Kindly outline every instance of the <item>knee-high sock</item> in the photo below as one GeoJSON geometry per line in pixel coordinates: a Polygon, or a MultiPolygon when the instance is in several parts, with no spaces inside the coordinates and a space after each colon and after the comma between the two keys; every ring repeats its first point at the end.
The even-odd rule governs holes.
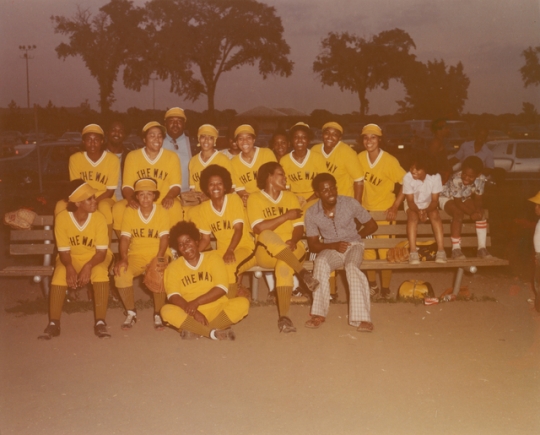
{"type": "Polygon", "coordinates": [[[161,309],[164,305],[166,301],[166,294],[167,293],[164,292],[160,293],[153,293],[154,309],[154,314],[159,314],[161,309]]]}
{"type": "Polygon", "coordinates": [[[391,279],[392,275],[392,271],[390,270],[382,270],[381,273],[381,284],[382,288],[389,288],[390,286],[391,279]]]}
{"type": "Polygon", "coordinates": [[[221,312],[220,312],[216,318],[209,323],[209,327],[212,329],[225,329],[233,324],[233,322],[228,318],[227,314],[223,311],[221,312]]]}
{"type": "Polygon", "coordinates": [[[285,248],[276,255],[275,256],[276,258],[285,262],[289,266],[297,273],[299,273],[303,268],[301,264],[294,254],[289,248],[285,248]]]}
{"type": "Polygon", "coordinates": [[[125,288],[119,288],[117,289],[123,303],[125,309],[128,310],[134,311],[135,309],[134,295],[134,291],[132,286],[125,288]]]}
{"type": "Polygon", "coordinates": [[[485,248],[486,248],[487,230],[487,223],[486,219],[481,221],[476,221],[476,230],[478,241],[478,249],[485,248]]]}
{"type": "Polygon", "coordinates": [[[109,286],[109,282],[99,282],[97,283],[93,283],[94,299],[95,320],[105,320],[106,315],[108,306],[109,286]]]}
{"type": "Polygon", "coordinates": [[[50,290],[49,299],[49,319],[59,321],[60,319],[64,301],[66,296],[67,286],[52,285],[50,290]]]}
{"type": "Polygon", "coordinates": [[[238,287],[237,283],[233,283],[235,284],[229,284],[228,292],[227,295],[229,299],[235,298],[237,294],[237,291],[238,287]]]}
{"type": "Polygon", "coordinates": [[[292,294],[292,287],[285,286],[277,287],[276,288],[279,316],[287,316],[289,312],[290,305],[290,301],[292,294]]]}
{"type": "Polygon", "coordinates": [[[181,324],[180,329],[189,331],[202,336],[210,337],[211,328],[200,323],[190,316],[188,316],[185,321],[181,324]]]}

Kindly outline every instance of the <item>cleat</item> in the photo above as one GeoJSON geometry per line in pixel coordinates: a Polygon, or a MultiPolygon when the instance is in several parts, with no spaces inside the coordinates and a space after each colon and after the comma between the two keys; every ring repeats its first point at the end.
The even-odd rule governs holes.
{"type": "Polygon", "coordinates": [[[108,329],[106,323],[102,320],[98,320],[95,325],[94,327],[94,331],[95,335],[99,338],[111,338],[111,336],[108,332],[108,329]]]}
{"type": "Polygon", "coordinates": [[[43,335],[38,336],[38,339],[45,340],[49,340],[54,337],[58,337],[60,334],[60,325],[59,321],[53,321],[51,320],[49,324],[45,329],[43,335]]]}
{"type": "Polygon", "coordinates": [[[125,320],[121,326],[122,331],[123,330],[127,330],[132,328],[133,326],[137,321],[137,313],[134,311],[128,310],[126,319],[125,320]]]}
{"type": "Polygon", "coordinates": [[[465,260],[466,258],[466,256],[462,253],[461,249],[453,249],[452,252],[452,259],[455,260],[465,260]]]}

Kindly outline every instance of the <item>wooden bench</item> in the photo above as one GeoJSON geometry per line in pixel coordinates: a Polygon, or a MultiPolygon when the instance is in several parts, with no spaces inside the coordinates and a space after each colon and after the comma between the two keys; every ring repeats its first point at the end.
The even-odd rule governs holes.
{"type": "MultiPolygon", "coordinates": [[[[37,216],[31,230],[11,230],[9,251],[12,256],[37,256],[36,265],[16,266],[7,267],[0,271],[0,277],[9,277],[32,276],[35,282],[42,282],[44,295],[48,295],[50,277],[53,275],[55,249],[52,216],[37,216]]],[[[363,260],[361,270],[381,270],[456,269],[456,274],[453,287],[455,295],[459,292],[464,271],[475,273],[478,267],[497,266],[508,266],[508,260],[493,257],[484,259],[471,256],[464,260],[453,260],[449,258],[447,263],[441,264],[433,261],[423,262],[419,265],[410,265],[406,263],[390,263],[386,260],[363,260]]],[[[366,249],[391,248],[401,241],[407,240],[406,221],[406,212],[400,211],[397,216],[395,225],[379,225],[376,235],[388,235],[390,238],[378,238],[368,239],[364,241],[366,249]]],[[[462,230],[462,240],[461,245],[467,253],[467,248],[474,248],[475,255],[477,242],[475,223],[471,221],[465,221],[462,230]]],[[[265,272],[269,272],[273,270],[257,267],[250,268],[249,272],[254,274],[251,287],[253,299],[258,299],[258,282],[265,272]]],[[[451,253],[450,226],[451,217],[444,212],[440,212],[443,220],[444,241],[447,254],[451,253]]],[[[430,223],[418,224],[418,242],[434,240],[430,223]]],[[[385,212],[376,212],[371,214],[376,221],[385,221],[385,212]]],[[[118,243],[114,238],[111,247],[113,252],[118,253],[118,243]]],[[[312,271],[313,261],[306,261],[305,268],[312,271]]],[[[487,247],[491,247],[491,241],[488,224],[487,247]]]]}

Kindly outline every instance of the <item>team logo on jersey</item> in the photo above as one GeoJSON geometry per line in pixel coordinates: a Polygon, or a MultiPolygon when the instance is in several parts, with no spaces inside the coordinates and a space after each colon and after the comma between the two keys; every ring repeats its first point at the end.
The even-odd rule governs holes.
{"type": "Polygon", "coordinates": [[[69,238],[69,242],[71,246],[77,246],[84,245],[82,246],[92,247],[94,246],[93,241],[93,239],[88,237],[89,236],[83,236],[78,235],[70,237],[69,238]]]}
{"type": "Polygon", "coordinates": [[[195,284],[201,281],[207,281],[211,282],[213,281],[213,277],[212,276],[209,272],[205,271],[199,271],[199,272],[186,275],[181,279],[183,286],[187,286],[190,285],[195,284]]]}

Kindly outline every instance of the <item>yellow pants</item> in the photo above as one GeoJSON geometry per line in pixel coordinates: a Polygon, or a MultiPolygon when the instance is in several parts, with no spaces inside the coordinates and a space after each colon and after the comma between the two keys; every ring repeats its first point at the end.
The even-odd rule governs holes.
{"type": "MultiPolygon", "coordinates": [[[[247,315],[249,310],[249,301],[243,297],[239,297],[232,299],[228,299],[226,295],[211,303],[199,306],[198,310],[204,315],[209,323],[213,320],[223,311],[234,324],[237,323],[247,315]]],[[[161,315],[164,321],[178,329],[189,315],[183,309],[173,304],[165,304],[161,310],[161,315]]]]}
{"type": "MultiPolygon", "coordinates": [[[[106,198],[99,201],[97,210],[104,215],[108,226],[113,223],[113,216],[112,211],[113,207],[116,202],[114,198],[106,198]]],[[[67,208],[67,202],[63,200],[59,200],[56,204],[54,212],[54,216],[57,216],[59,213],[67,208]]]]}
{"type": "MultiPolygon", "coordinates": [[[[276,278],[276,287],[293,287],[293,277],[295,272],[288,264],[281,260],[275,258],[276,255],[288,247],[280,237],[272,231],[266,230],[259,234],[255,253],[257,264],[262,267],[274,269],[276,278]]],[[[305,255],[305,247],[302,242],[298,242],[293,253],[298,260],[302,263],[305,255]]]]}
{"type": "MultiPolygon", "coordinates": [[[[367,260],[374,260],[378,258],[382,259],[386,259],[389,249],[365,249],[363,258],[367,260]]],[[[382,287],[387,288],[389,287],[391,278],[392,272],[391,270],[382,270],[381,273],[381,283],[382,287]]],[[[376,272],[369,270],[367,274],[369,282],[375,282],[376,278],[376,272]]],[[[394,221],[390,222],[385,220],[383,221],[375,221],[379,226],[388,225],[395,225],[394,221]]],[[[390,235],[374,235],[373,238],[390,238],[390,235]]]]}
{"type": "MultiPolygon", "coordinates": [[[[112,209],[112,217],[113,229],[116,231],[120,231],[122,225],[123,215],[128,203],[125,199],[115,203],[112,209]]],[[[175,198],[173,205],[170,209],[168,209],[170,225],[172,227],[177,223],[183,220],[183,210],[179,199],[175,198]]]]}
{"type": "MultiPolygon", "coordinates": [[[[109,277],[108,270],[113,257],[112,252],[108,250],[104,261],[101,263],[93,267],[91,273],[90,283],[109,282],[109,277]]],[[[66,272],[66,268],[62,263],[59,256],[57,256],[56,261],[55,268],[51,283],[52,285],[61,286],[67,286],[66,272]]],[[[85,256],[75,256],[71,256],[73,266],[78,274],[84,265],[91,259],[93,255],[85,256]]]]}
{"type": "MultiPolygon", "coordinates": [[[[247,270],[257,265],[257,261],[253,249],[245,247],[238,247],[234,252],[236,259],[235,263],[224,263],[227,271],[229,284],[236,284],[238,276],[247,270]]],[[[224,252],[218,251],[221,256],[225,255],[224,252]]]]}
{"type": "Polygon", "coordinates": [[[133,284],[133,280],[134,278],[143,274],[145,270],[147,264],[149,264],[153,257],[148,257],[148,255],[128,255],[128,265],[127,269],[122,269],[121,275],[117,276],[115,274],[114,279],[116,288],[122,288],[131,287],[133,284]]]}

